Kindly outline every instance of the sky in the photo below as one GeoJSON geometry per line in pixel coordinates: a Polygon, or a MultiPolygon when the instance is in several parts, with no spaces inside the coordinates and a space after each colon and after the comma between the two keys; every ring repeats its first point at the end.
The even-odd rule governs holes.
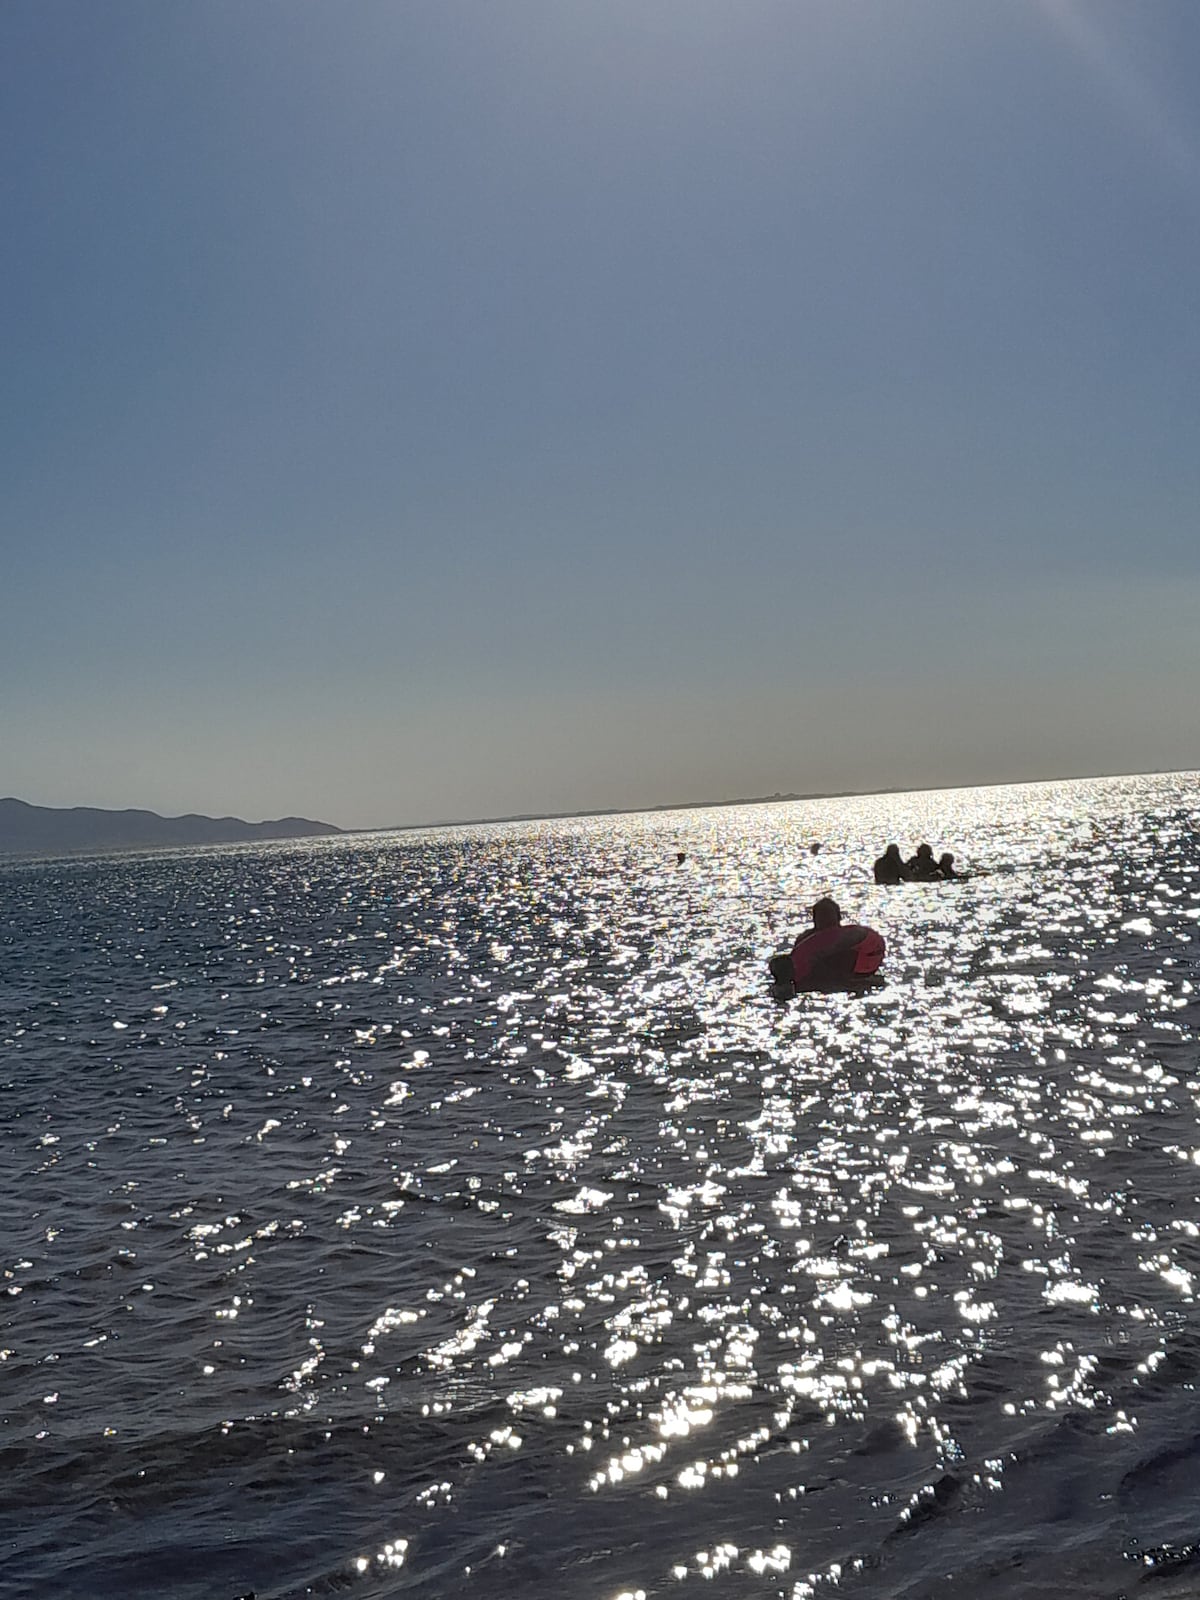
{"type": "Polygon", "coordinates": [[[801,792],[923,787],[1200,766],[1200,4],[1186,0],[515,0],[5,0],[0,28],[0,791],[36,803],[321,818],[350,827],[801,792]]]}

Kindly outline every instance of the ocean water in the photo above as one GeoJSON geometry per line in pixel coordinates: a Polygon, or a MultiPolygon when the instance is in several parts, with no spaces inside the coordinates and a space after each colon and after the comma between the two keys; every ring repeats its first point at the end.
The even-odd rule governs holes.
{"type": "Polygon", "coordinates": [[[1200,1594],[1200,1067],[1198,778],[1184,775],[723,809],[0,866],[0,1250],[0,1594],[66,1600],[337,1596],[702,1597],[1170,1597],[1200,1594]],[[772,997],[764,966],[825,892],[888,936],[887,986],[866,996],[772,997]],[[875,888],[868,867],[885,843],[926,839],[979,873],[963,883],[875,888]]]}

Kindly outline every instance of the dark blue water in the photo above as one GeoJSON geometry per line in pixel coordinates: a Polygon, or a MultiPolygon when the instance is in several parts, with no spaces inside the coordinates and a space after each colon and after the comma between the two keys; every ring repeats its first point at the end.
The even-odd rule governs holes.
{"type": "Polygon", "coordinates": [[[1199,1069],[1195,956],[1200,915],[1197,779],[1179,776],[748,808],[0,867],[0,1118],[4,1277],[0,1329],[0,1594],[74,1597],[513,1596],[1103,1596],[1200,1594],[1199,1069]],[[774,1003],[763,967],[825,891],[889,937],[886,989],[774,1003]],[[987,873],[958,884],[876,889],[866,869],[886,841],[927,838],[987,873]]]}

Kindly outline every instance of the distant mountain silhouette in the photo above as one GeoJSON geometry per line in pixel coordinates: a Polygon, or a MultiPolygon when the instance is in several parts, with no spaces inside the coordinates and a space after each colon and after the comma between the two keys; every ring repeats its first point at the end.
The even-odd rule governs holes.
{"type": "Polygon", "coordinates": [[[168,818],[146,810],[108,810],[84,807],[62,809],[34,806],[15,798],[0,799],[0,853],[50,854],[63,852],[220,844],[337,835],[344,830],[323,822],[294,817],[255,823],[232,817],[214,818],[193,814],[168,818]]]}

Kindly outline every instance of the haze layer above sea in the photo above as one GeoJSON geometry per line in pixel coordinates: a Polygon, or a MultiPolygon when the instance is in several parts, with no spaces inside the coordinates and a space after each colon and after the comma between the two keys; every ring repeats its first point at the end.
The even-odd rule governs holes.
{"type": "Polygon", "coordinates": [[[1,1592],[69,1600],[433,1596],[857,1597],[1185,1595],[1200,1584],[1195,1478],[1200,1468],[1198,921],[1200,784],[1187,774],[532,823],[0,866],[0,1192],[6,1224],[0,1337],[1,1592]],[[772,1000],[765,964],[825,892],[888,937],[887,986],[867,995],[772,1000]],[[954,850],[966,882],[876,888],[870,861],[888,841],[954,850]]]}

